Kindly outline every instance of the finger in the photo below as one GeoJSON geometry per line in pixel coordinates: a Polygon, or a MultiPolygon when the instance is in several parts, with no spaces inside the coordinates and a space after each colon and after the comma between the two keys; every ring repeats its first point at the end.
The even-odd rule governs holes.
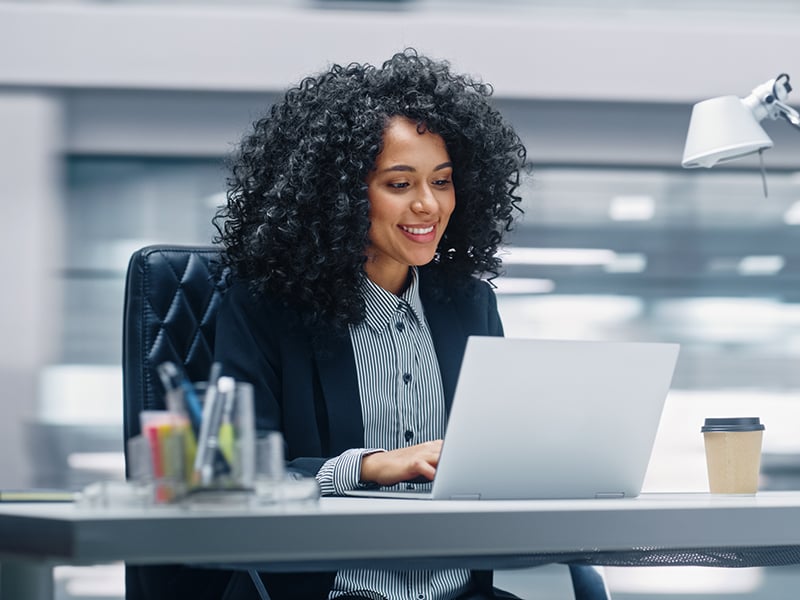
{"type": "Polygon", "coordinates": [[[417,466],[415,477],[423,477],[428,480],[433,480],[436,472],[435,464],[432,464],[426,461],[421,461],[417,466]]]}

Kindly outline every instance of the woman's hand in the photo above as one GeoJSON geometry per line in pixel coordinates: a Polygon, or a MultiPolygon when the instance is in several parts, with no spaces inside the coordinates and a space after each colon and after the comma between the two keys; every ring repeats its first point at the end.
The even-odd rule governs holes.
{"type": "Polygon", "coordinates": [[[361,481],[365,483],[376,483],[380,485],[391,485],[419,477],[429,480],[433,479],[436,471],[442,446],[442,440],[432,441],[408,447],[385,452],[377,452],[363,456],[361,464],[361,481]]]}

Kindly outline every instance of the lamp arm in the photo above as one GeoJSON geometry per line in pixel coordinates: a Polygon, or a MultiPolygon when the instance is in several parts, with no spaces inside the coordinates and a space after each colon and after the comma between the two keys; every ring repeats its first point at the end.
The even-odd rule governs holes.
{"type": "Polygon", "coordinates": [[[755,87],[748,96],[741,100],[750,110],[758,122],[767,117],[774,120],[783,117],[792,125],[800,127],[800,114],[784,102],[792,88],[789,82],[790,78],[788,74],[782,73],[776,77],[755,87]]]}
{"type": "Polygon", "coordinates": [[[800,129],[800,113],[788,105],[776,99],[773,104],[779,111],[779,115],[788,121],[792,125],[800,129]]]}

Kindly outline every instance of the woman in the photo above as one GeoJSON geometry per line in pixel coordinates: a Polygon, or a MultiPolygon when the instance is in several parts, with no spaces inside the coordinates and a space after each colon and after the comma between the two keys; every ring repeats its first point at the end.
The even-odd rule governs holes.
{"type": "MultiPolygon", "coordinates": [[[[324,495],[340,494],[356,487],[431,480],[435,474],[446,420],[467,335],[503,335],[491,286],[478,277],[496,275],[501,264],[495,253],[512,224],[519,197],[515,195],[526,154],[520,139],[488,102],[492,88],[452,72],[446,62],[435,62],[408,49],[378,67],[356,64],[336,66],[288,91],[244,140],[234,163],[228,200],[215,219],[226,265],[233,279],[218,316],[215,353],[227,374],[254,384],[258,429],[279,429],[284,435],[289,468],[318,480],[324,495]]],[[[414,572],[369,571],[361,569],[308,575],[261,575],[273,600],[288,598],[494,598],[490,574],[457,570],[414,572]]]]}

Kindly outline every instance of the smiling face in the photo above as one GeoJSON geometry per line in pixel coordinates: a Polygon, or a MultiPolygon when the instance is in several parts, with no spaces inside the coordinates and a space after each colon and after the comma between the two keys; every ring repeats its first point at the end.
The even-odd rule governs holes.
{"type": "Polygon", "coordinates": [[[424,130],[421,134],[416,123],[403,117],[393,117],[383,134],[383,148],[376,160],[375,168],[367,177],[371,227],[369,231],[370,245],[367,249],[366,274],[373,282],[394,293],[400,293],[407,282],[409,266],[425,265],[432,260],[455,206],[455,194],[452,179],[452,164],[442,137],[424,130]]]}

